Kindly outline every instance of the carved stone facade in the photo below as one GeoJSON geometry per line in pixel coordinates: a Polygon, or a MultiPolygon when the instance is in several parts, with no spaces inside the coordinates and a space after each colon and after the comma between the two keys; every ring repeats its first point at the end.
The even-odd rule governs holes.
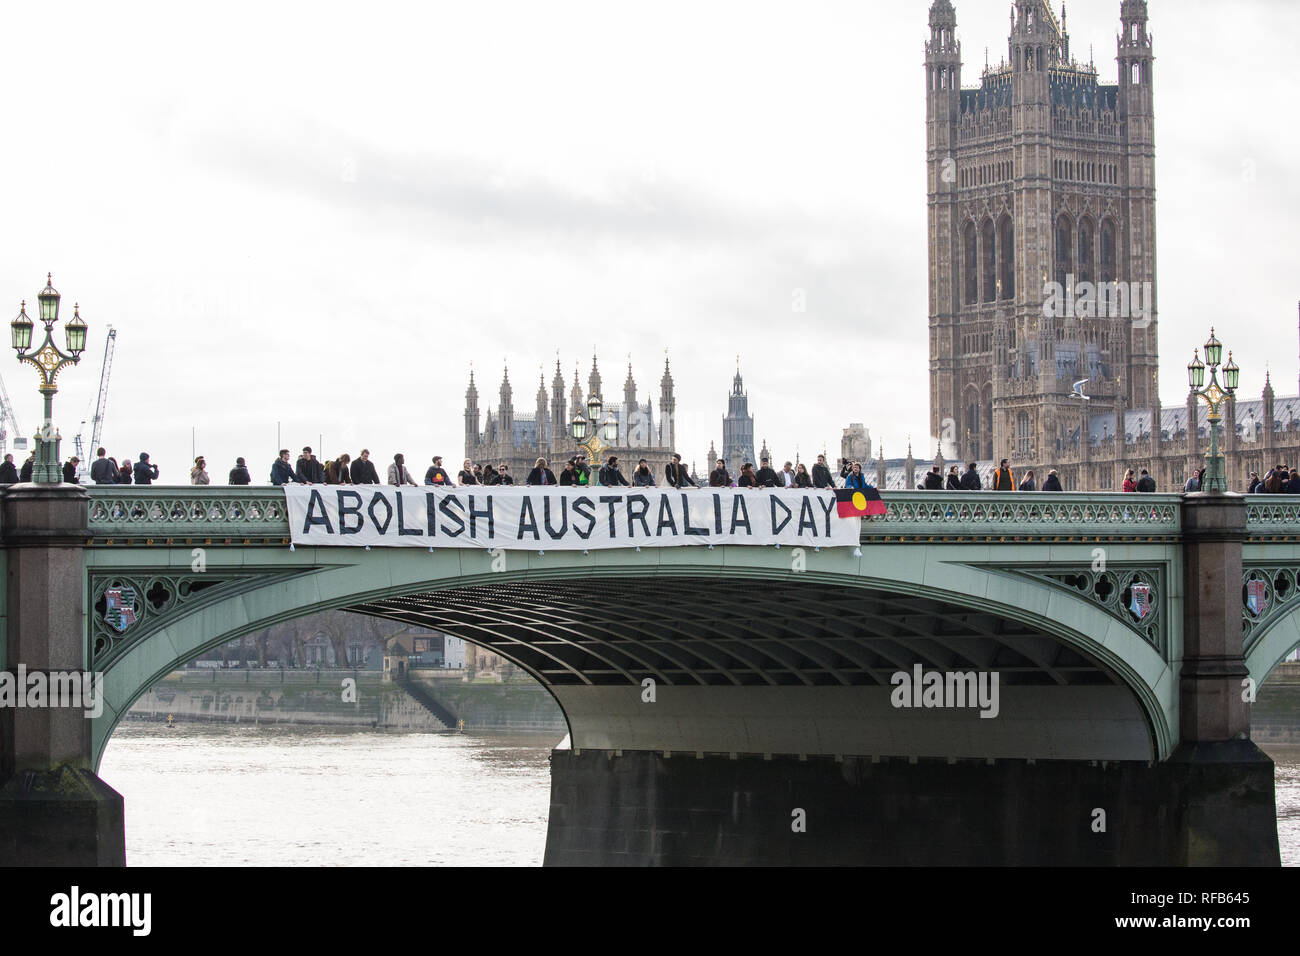
{"type": "MultiPolygon", "coordinates": [[[[613,402],[603,389],[597,360],[594,355],[585,396],[576,369],[566,405],[565,384],[558,359],[549,396],[543,379],[539,384],[534,411],[516,413],[507,369],[503,375],[496,412],[488,408],[480,426],[479,396],[472,371],[465,406],[465,456],[477,463],[508,464],[516,483],[522,485],[538,458],[545,458],[557,477],[568,457],[583,452],[571,436],[569,422],[584,411],[586,401],[594,394],[603,400],[602,422],[608,414],[618,423],[617,437],[603,456],[618,455],[621,470],[629,482],[639,459],[644,457],[659,480],[674,451],[675,387],[666,358],[662,378],[657,422],[651,400],[639,401],[630,363],[623,387],[623,402],[613,402]]],[[[462,462],[447,460],[443,463],[454,480],[462,462]]],[[[419,482],[428,463],[418,467],[408,462],[413,477],[419,482]]]]}
{"type": "MultiPolygon", "coordinates": [[[[1148,468],[1162,490],[1177,490],[1201,464],[1209,441],[1204,409],[1162,410],[1158,390],[1153,78],[1154,61],[1146,0],[1121,0],[1116,84],[1100,83],[1096,67],[1072,58],[1064,8],[1058,20],[1045,0],[1015,0],[1006,57],[997,67],[984,66],[978,87],[963,89],[956,14],[950,0],[935,0],[930,9],[930,38],[924,47],[927,96],[931,429],[949,458],[990,462],[1009,457],[1017,473],[1057,468],[1066,490],[1119,490],[1126,468],[1148,468]]],[[[1270,387],[1248,426],[1242,401],[1226,421],[1229,486],[1244,486],[1247,472],[1298,459],[1300,431],[1279,427],[1270,387]]]]}

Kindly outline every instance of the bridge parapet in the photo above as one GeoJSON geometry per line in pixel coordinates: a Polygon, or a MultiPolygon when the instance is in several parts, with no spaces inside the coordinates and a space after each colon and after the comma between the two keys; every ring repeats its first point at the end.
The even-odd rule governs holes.
{"type": "Polygon", "coordinates": [[[89,529],[93,544],[148,544],[154,540],[181,539],[201,539],[208,543],[227,543],[241,545],[288,543],[289,529],[284,491],[280,488],[240,486],[226,488],[170,486],[92,486],[87,489],[90,494],[89,529]]]}
{"type": "MultiPolygon", "coordinates": [[[[1123,540],[1144,541],[1177,538],[1181,535],[1181,495],[1132,495],[1128,494],[950,492],[887,492],[887,514],[863,521],[862,542],[875,542],[924,538],[988,541],[1045,540],[1123,540]]],[[[91,487],[89,525],[92,544],[133,544],[170,539],[210,539],[210,543],[287,544],[289,529],[283,490],[275,487],[91,487]]],[[[1290,527],[1300,536],[1300,499],[1293,506],[1273,510],[1294,513],[1290,527]]]]}
{"type": "Polygon", "coordinates": [[[1178,538],[1181,534],[1181,495],[1128,494],[951,492],[947,491],[921,491],[884,494],[887,514],[863,522],[862,541],[914,540],[927,537],[989,541],[1096,539],[1146,541],[1178,538]]]}

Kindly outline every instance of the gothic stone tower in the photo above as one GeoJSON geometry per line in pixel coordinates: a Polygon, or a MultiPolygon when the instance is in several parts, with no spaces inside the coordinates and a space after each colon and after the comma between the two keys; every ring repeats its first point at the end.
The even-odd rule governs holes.
{"type": "Polygon", "coordinates": [[[961,46],[956,39],[956,14],[950,0],[935,0],[930,11],[930,38],[924,47],[927,102],[929,293],[932,431],[967,458],[1010,458],[1024,466],[1080,454],[1092,437],[1086,411],[1070,395],[1074,381],[1088,377],[1089,412],[1113,422],[1126,410],[1157,409],[1152,54],[1145,0],[1122,0],[1118,49],[1119,83],[1103,86],[1094,67],[1071,58],[1064,8],[1059,22],[1045,0],[1014,0],[1006,60],[983,70],[978,88],[961,89],[961,46]],[[1136,288],[1141,299],[1104,303],[1078,286],[1136,288]],[[1064,293],[1050,301],[1053,281],[1064,293]]]}

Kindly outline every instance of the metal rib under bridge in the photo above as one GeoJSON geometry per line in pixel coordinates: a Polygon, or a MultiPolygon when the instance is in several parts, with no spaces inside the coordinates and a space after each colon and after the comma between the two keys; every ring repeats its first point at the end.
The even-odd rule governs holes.
{"type": "MultiPolygon", "coordinates": [[[[91,730],[94,767],[118,719],[155,680],[209,648],[274,623],[322,609],[346,609],[432,627],[490,648],[525,669],[550,690],[566,713],[575,753],[585,749],[725,754],[1163,760],[1179,745],[1186,574],[1184,499],[1175,495],[890,493],[887,515],[864,521],[860,547],[817,550],[744,546],[574,552],[506,552],[504,563],[476,550],[291,548],[283,492],[268,488],[90,487],[83,581],[86,667],[104,673],[107,705],[91,730]],[[997,672],[1001,683],[999,715],[985,720],[974,709],[899,710],[890,704],[891,676],[919,665],[928,670],[997,672]],[[135,622],[121,632],[105,621],[106,591],[125,587],[139,595],[135,622]],[[642,698],[647,677],[657,685],[653,706],[642,698]]],[[[1300,639],[1300,499],[1248,498],[1241,552],[1240,598],[1245,666],[1258,684],[1300,639]]]]}

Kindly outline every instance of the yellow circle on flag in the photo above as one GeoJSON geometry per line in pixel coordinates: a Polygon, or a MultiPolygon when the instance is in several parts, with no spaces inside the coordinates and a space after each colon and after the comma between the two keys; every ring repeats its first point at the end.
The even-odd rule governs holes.
{"type": "Polygon", "coordinates": [[[865,510],[867,502],[865,495],[859,491],[854,493],[852,501],[854,508],[860,511],[865,510]]]}

